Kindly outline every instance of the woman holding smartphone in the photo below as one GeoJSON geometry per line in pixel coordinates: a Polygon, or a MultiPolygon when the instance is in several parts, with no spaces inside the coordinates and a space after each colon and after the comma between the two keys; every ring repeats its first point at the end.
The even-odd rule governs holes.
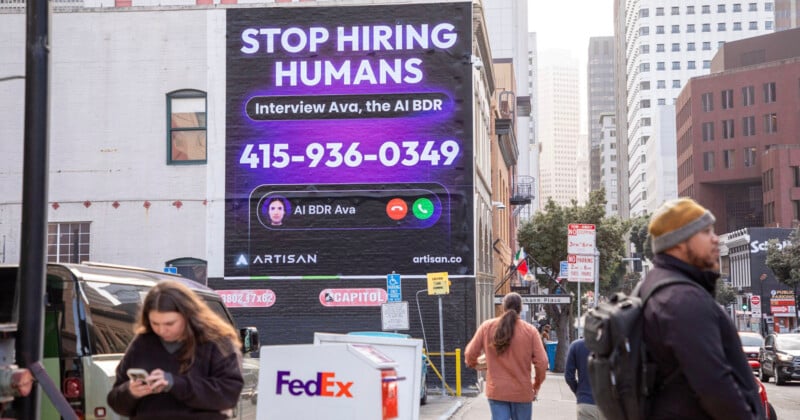
{"type": "Polygon", "coordinates": [[[136,333],[116,371],[116,382],[107,397],[108,404],[119,414],[135,419],[225,419],[238,400],[243,384],[239,338],[234,328],[218,316],[187,287],[176,281],[165,281],[153,287],[145,298],[136,328],[136,333]]]}

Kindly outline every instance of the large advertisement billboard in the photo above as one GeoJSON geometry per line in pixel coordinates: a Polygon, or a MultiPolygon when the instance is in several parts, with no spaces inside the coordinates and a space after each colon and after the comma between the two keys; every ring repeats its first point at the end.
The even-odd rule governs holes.
{"type": "Polygon", "coordinates": [[[473,274],[472,146],[471,3],[457,3],[322,7],[240,8],[227,10],[225,276],[229,279],[332,278],[352,276],[382,276],[393,271],[411,276],[440,271],[465,275],[473,274]]]}

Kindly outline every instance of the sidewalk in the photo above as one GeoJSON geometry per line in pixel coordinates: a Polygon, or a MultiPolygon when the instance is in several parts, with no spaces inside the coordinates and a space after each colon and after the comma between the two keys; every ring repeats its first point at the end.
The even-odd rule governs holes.
{"type": "MultiPolygon", "coordinates": [[[[456,397],[442,396],[440,390],[429,390],[428,403],[420,407],[420,420],[485,420],[491,418],[488,401],[483,393],[475,397],[456,397]]],[[[576,405],[575,398],[563,378],[563,374],[548,371],[537,400],[533,404],[533,419],[560,420],[576,420],[576,405]]]]}

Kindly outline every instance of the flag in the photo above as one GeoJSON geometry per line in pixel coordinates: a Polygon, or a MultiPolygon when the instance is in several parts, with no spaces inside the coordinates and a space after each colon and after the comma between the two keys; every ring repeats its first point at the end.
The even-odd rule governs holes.
{"type": "Polygon", "coordinates": [[[527,275],[529,271],[528,268],[527,262],[524,258],[517,266],[517,270],[523,277],[527,275]]]}
{"type": "Polygon", "coordinates": [[[513,264],[516,268],[519,266],[521,262],[525,261],[527,257],[526,253],[524,252],[524,248],[521,247],[517,252],[514,257],[513,264]]]}

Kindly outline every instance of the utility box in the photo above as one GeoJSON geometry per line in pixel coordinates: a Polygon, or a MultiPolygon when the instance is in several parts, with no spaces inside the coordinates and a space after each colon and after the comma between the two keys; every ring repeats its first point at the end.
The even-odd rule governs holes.
{"type": "Polygon", "coordinates": [[[267,346],[261,347],[260,358],[259,387],[257,410],[257,420],[309,419],[348,420],[356,419],[373,420],[397,419],[398,415],[397,363],[373,346],[366,344],[332,344],[323,346],[317,345],[299,345],[267,346]]]}

